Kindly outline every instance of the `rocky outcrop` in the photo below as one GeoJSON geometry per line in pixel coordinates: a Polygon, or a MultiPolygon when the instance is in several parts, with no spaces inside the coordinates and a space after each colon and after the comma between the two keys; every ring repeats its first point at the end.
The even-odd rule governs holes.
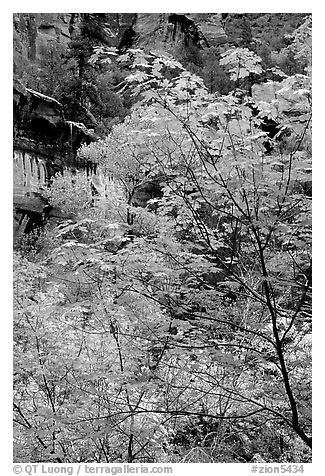
{"type": "Polygon", "coordinates": [[[208,47],[217,46],[226,43],[228,40],[228,38],[223,27],[222,18],[222,14],[200,13],[195,14],[188,14],[188,17],[194,21],[198,30],[202,33],[204,43],[202,44],[208,47]]]}
{"type": "Polygon", "coordinates": [[[14,135],[14,142],[25,141],[34,143],[40,153],[43,147],[50,155],[59,155],[64,162],[69,157],[74,157],[77,149],[84,143],[89,143],[99,137],[92,131],[86,128],[82,123],[78,123],[66,120],[64,114],[63,107],[61,103],[55,99],[32,89],[23,87],[20,82],[15,81],[13,91],[14,135]]]}
{"type": "Polygon", "coordinates": [[[219,45],[226,42],[227,38],[223,29],[221,21],[221,14],[204,14],[166,13],[156,14],[152,13],[146,14],[136,14],[136,18],[132,27],[135,33],[133,43],[137,46],[145,49],[168,50],[173,50],[173,47],[183,44],[184,46],[191,45],[200,48],[219,45]]]}
{"type": "Polygon", "coordinates": [[[49,48],[50,44],[60,44],[64,46],[68,44],[75,29],[77,28],[80,21],[80,15],[72,13],[20,13],[13,16],[14,49],[15,53],[14,58],[14,66],[20,61],[27,58],[33,61],[39,61],[49,48]]]}
{"type": "Polygon", "coordinates": [[[82,169],[86,169],[88,173],[96,173],[94,165],[76,159],[76,151],[82,143],[89,143],[98,138],[93,132],[87,129],[83,124],[65,120],[62,105],[55,99],[28,88],[24,88],[19,82],[15,81],[13,98],[14,102],[14,135],[13,176],[14,232],[15,236],[31,230],[35,224],[40,225],[46,217],[52,216],[61,217],[60,211],[51,209],[43,197],[42,193],[49,183],[49,179],[58,172],[71,171],[82,169]]]}
{"type": "Polygon", "coordinates": [[[33,151],[31,147],[28,151],[28,144],[25,143],[21,148],[17,144],[14,146],[13,161],[13,179],[14,231],[14,239],[16,240],[21,234],[31,232],[35,226],[39,226],[45,223],[47,219],[51,217],[62,218],[62,214],[59,210],[49,206],[47,200],[43,197],[43,193],[48,185],[49,173],[51,158],[33,151]]]}
{"type": "Polygon", "coordinates": [[[310,103],[308,89],[309,85],[309,81],[307,77],[303,75],[297,75],[292,79],[290,79],[290,84],[287,84],[285,80],[281,82],[277,81],[269,81],[262,83],[253,85],[252,90],[252,97],[255,102],[260,105],[262,111],[265,104],[272,114],[272,108],[274,108],[274,115],[283,114],[291,118],[291,122],[297,121],[305,123],[308,120],[310,111],[310,103]],[[296,94],[292,94],[294,90],[296,94]]]}
{"type": "Polygon", "coordinates": [[[14,203],[15,207],[21,210],[27,210],[34,212],[42,213],[45,204],[41,199],[41,192],[47,185],[47,175],[46,158],[30,151],[26,151],[22,149],[15,148],[13,156],[13,163],[14,167],[13,174],[13,187],[14,203]]]}

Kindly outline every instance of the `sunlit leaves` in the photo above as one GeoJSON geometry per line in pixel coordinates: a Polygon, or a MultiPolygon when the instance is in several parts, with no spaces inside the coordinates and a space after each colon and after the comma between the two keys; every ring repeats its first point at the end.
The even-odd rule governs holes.
{"type": "Polygon", "coordinates": [[[263,70],[260,64],[262,59],[250,50],[246,48],[232,48],[221,54],[220,65],[226,66],[230,75],[230,80],[237,81],[243,79],[247,77],[251,74],[261,74],[263,70]]]}
{"type": "Polygon", "coordinates": [[[67,172],[64,175],[58,174],[52,179],[51,187],[44,192],[44,194],[52,206],[60,209],[68,215],[75,214],[82,210],[89,208],[92,202],[92,197],[89,179],[85,174],[81,173],[73,175],[67,172]]]}
{"type": "Polygon", "coordinates": [[[89,58],[89,63],[93,65],[100,61],[101,63],[106,64],[110,64],[112,60],[111,60],[110,56],[117,56],[117,49],[114,47],[108,48],[110,47],[99,46],[97,46],[93,48],[94,52],[90,59],[89,58]]]}
{"type": "MultiPolygon", "coordinates": [[[[244,420],[246,433],[252,428],[267,428],[275,439],[279,433],[278,421],[290,436],[293,410],[287,387],[299,405],[301,424],[309,435],[309,382],[310,344],[309,339],[311,238],[310,233],[310,198],[303,188],[310,175],[309,122],[310,85],[307,76],[286,77],[281,83],[265,85],[275,93],[261,102],[238,91],[223,97],[209,94],[200,78],[187,72],[174,59],[133,49],[118,59],[130,65],[128,83],[139,100],[129,117],[102,140],[80,147],[79,158],[97,164],[105,177],[96,200],[89,196],[88,180],[70,177],[57,179],[49,194],[54,204],[78,211],[75,216],[52,232],[55,246],[46,256],[46,266],[34,266],[18,258],[16,284],[19,307],[16,313],[17,367],[17,417],[26,438],[19,408],[35,430],[33,442],[43,456],[52,440],[54,458],[75,462],[88,455],[101,461],[125,461],[132,442],[134,457],[149,461],[157,459],[157,441],[170,448],[191,419],[203,430],[203,422],[212,430],[217,424],[222,445],[230,440],[220,431],[222,421],[234,433],[244,420]],[[277,127],[270,151],[264,147],[269,135],[261,129],[265,118],[275,120],[277,127]],[[153,184],[157,187],[151,199],[139,201],[139,189],[153,184]],[[42,450],[36,435],[46,440],[42,450]]],[[[221,62],[238,82],[261,72],[260,59],[248,49],[233,49],[225,53],[221,62]]],[[[25,455],[33,450],[27,445],[25,455]]]]}

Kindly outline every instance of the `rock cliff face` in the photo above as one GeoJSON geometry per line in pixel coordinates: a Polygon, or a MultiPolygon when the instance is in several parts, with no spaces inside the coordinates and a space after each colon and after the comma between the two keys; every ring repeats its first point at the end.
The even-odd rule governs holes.
{"type": "Polygon", "coordinates": [[[135,33],[134,41],[135,45],[147,49],[154,49],[173,50],[174,45],[184,44],[184,46],[191,45],[201,48],[212,46],[216,46],[227,41],[227,37],[222,26],[222,21],[221,14],[185,14],[163,13],[161,14],[137,14],[134,22],[133,29],[135,33]]]}
{"type": "MultiPolygon", "coordinates": [[[[221,14],[183,14],[165,13],[159,14],[151,13],[147,14],[139,13],[120,13],[108,14],[87,14],[93,17],[98,16],[98,24],[109,44],[123,50],[129,47],[140,47],[145,49],[172,50],[174,46],[180,43],[186,45],[191,44],[200,48],[218,45],[227,42],[227,37],[223,28],[221,14]]],[[[26,59],[37,62],[44,56],[51,45],[60,45],[65,48],[73,36],[78,33],[84,14],[76,13],[20,13],[14,15],[14,66],[26,59]]]]}
{"type": "Polygon", "coordinates": [[[97,25],[98,38],[110,46],[116,46],[122,51],[130,47],[168,51],[172,53],[175,47],[181,45],[202,48],[221,45],[228,42],[238,46],[250,41],[253,37],[259,41],[268,41],[276,46],[281,37],[301,24],[306,14],[301,13],[273,14],[251,14],[191,13],[103,13],[99,14],[71,13],[20,13],[14,15],[14,63],[27,59],[38,62],[52,44],[66,47],[73,36],[79,32],[83,21],[93,20],[97,25]],[[279,38],[274,38],[274,28],[280,33],[279,38]]]}
{"type": "Polygon", "coordinates": [[[78,27],[80,20],[80,14],[68,13],[52,13],[21,13],[13,15],[14,64],[14,68],[20,61],[24,60],[38,61],[44,55],[45,55],[51,44],[60,44],[66,46],[70,40],[73,33],[78,27]]]}

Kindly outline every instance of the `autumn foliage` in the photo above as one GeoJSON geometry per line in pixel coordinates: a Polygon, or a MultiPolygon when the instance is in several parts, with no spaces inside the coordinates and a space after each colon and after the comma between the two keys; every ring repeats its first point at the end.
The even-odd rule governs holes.
{"type": "MultiPolygon", "coordinates": [[[[304,32],[297,32],[296,54],[306,62],[305,74],[284,75],[277,81],[258,84],[275,90],[274,96],[261,100],[254,95],[254,82],[263,72],[260,58],[247,48],[232,48],[219,60],[234,87],[227,96],[209,92],[201,78],[190,72],[171,57],[135,50],[113,59],[130,67],[126,83],[136,103],[129,115],[103,139],[79,149],[79,157],[97,163],[102,176],[98,194],[87,196],[87,179],[55,179],[48,197],[73,210],[73,218],[48,232],[51,244],[37,257],[17,252],[14,284],[15,306],[15,457],[17,461],[89,462],[259,462],[310,462],[311,431],[311,93],[307,22],[304,32]],[[265,123],[273,120],[274,134],[265,131],[265,123]]],[[[95,61],[108,58],[112,52],[96,51],[95,61]]]]}

